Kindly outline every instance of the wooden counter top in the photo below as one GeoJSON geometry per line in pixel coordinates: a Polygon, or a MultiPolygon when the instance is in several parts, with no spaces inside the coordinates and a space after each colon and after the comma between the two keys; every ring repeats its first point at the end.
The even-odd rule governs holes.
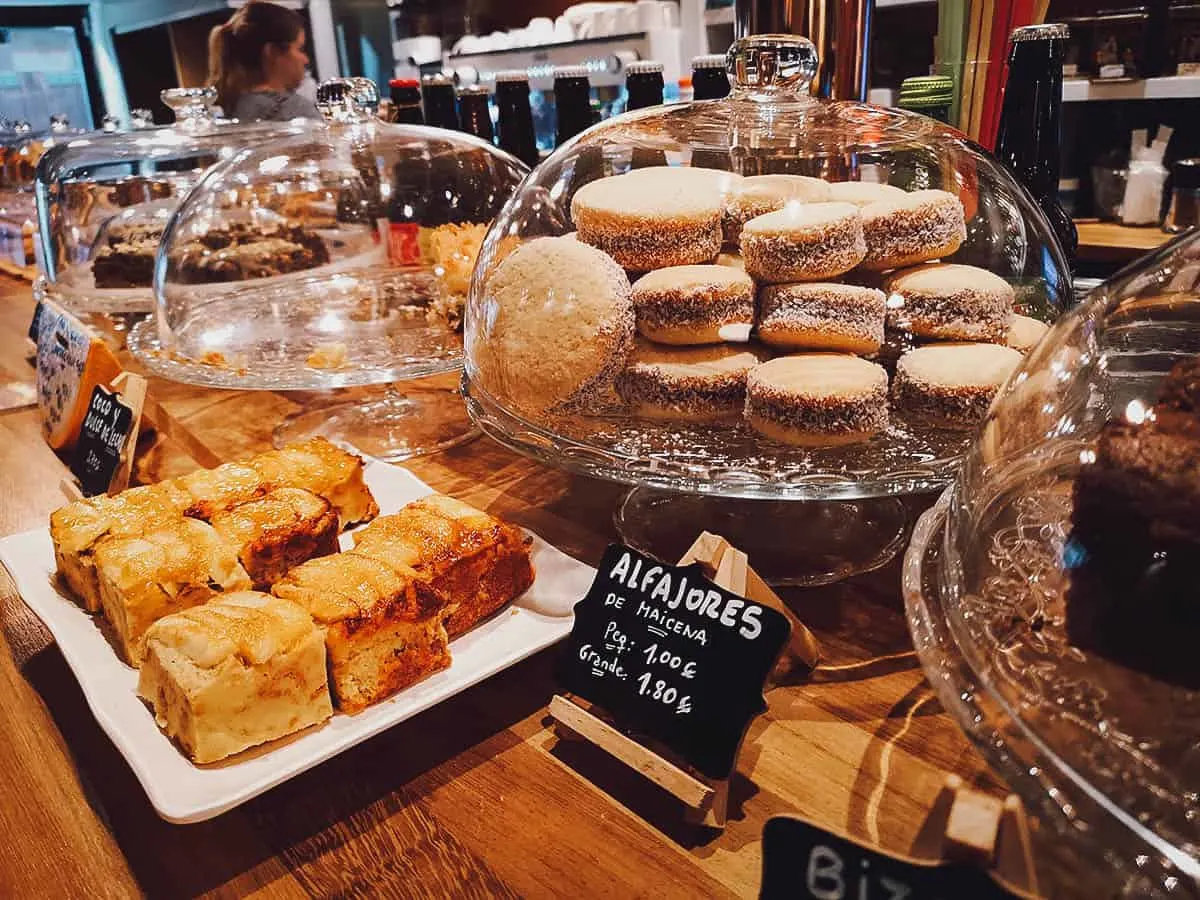
{"type": "Polygon", "coordinates": [[[1136,227],[1126,226],[1116,222],[1092,220],[1078,220],[1076,223],[1079,241],[1078,258],[1084,261],[1126,263],[1162,245],[1175,236],[1164,232],[1157,226],[1136,227]]]}
{"type": "MultiPolygon", "coordinates": [[[[908,848],[948,771],[992,793],[1002,790],[968,741],[935,700],[913,654],[903,614],[897,562],[877,572],[826,588],[785,592],[785,599],[821,639],[827,661],[811,680],[770,691],[768,712],[751,726],[732,787],[730,823],[720,835],[684,826],[676,801],[588,746],[560,745],[546,723],[554,650],[547,651],[214,820],[196,825],[172,826],[155,815],[134,775],[94,720],[60,652],[0,569],[0,848],[0,896],[135,896],[488,896],[757,896],[762,826],[770,815],[792,811],[899,852],[908,848]]],[[[573,555],[595,564],[613,534],[611,517],[623,488],[550,469],[481,439],[453,451],[414,461],[410,468],[432,485],[527,526],[573,555]]],[[[37,412],[28,408],[0,413],[0,535],[45,526],[49,512],[63,502],[57,486],[66,469],[40,439],[37,412]]],[[[153,393],[217,453],[227,458],[267,448],[273,425],[296,405],[293,395],[209,391],[154,381],[153,393]]],[[[29,286],[0,278],[0,364],[12,367],[33,307],[29,286]]]]}

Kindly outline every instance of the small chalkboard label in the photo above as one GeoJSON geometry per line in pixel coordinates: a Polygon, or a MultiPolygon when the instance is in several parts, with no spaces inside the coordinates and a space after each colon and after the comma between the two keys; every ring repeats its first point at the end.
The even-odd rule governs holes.
{"type": "Polygon", "coordinates": [[[765,709],[762,684],[789,636],[790,624],[781,613],[717,587],[697,564],[682,567],[663,564],[634,550],[615,544],[608,547],[588,594],[575,607],[575,622],[566,648],[558,663],[558,677],[565,689],[601,707],[619,726],[658,740],[709,778],[720,779],[730,775],[743,734],[753,718],[765,709]]]}
{"type": "Polygon", "coordinates": [[[132,409],[121,402],[119,396],[98,385],[94,388],[82,425],[78,442],[72,459],[71,470],[78,479],[84,496],[93,496],[107,492],[119,464],[122,450],[131,431],[133,420],[132,409]]]}
{"type": "Polygon", "coordinates": [[[767,821],[763,833],[763,873],[760,900],[934,900],[1020,900],[1027,895],[1006,890],[983,869],[957,862],[925,862],[901,858],[868,848],[793,816],[776,816],[767,821]]]}

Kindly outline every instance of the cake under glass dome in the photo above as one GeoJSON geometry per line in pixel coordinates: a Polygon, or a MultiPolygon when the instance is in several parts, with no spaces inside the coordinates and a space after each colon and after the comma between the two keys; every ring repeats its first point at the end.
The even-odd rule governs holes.
{"type": "MultiPolygon", "coordinates": [[[[838,352],[858,354],[893,376],[898,355],[929,338],[908,328],[902,290],[893,288],[894,268],[938,261],[958,266],[956,277],[1008,294],[1002,314],[1052,322],[1071,301],[1069,271],[1048,223],[1028,194],[998,162],[951,128],[919,115],[856,103],[817,100],[807,90],[817,63],[811,42],[795,36],[769,35],[741,39],[728,54],[733,91],[727,99],[657,107],[623,115],[588,129],[545,159],[499,215],[484,245],[467,309],[466,366],[471,411],[486,431],[509,446],[573,469],[628,483],[743,498],[846,499],[884,496],[939,487],[952,475],[978,417],[929,425],[892,400],[887,425],[831,447],[775,440],[740,414],[737,376],[712,387],[707,410],[668,369],[677,361],[690,375],[722,367],[748,367],[768,358],[854,347],[853,343],[769,339],[764,286],[775,295],[811,296],[812,282],[833,283],[832,294],[870,294],[877,340],[838,352]],[[836,227],[871,208],[866,201],[889,198],[918,207],[927,199],[954,208],[962,234],[939,246],[937,234],[915,254],[887,256],[888,247],[868,239],[866,250],[822,270],[821,240],[837,242],[836,227]],[[832,224],[815,242],[817,267],[772,267],[771,248],[753,253],[747,233],[773,227],[768,213],[802,222],[819,205],[832,224]],[[652,292],[647,269],[699,305],[689,313],[677,302],[693,333],[664,335],[638,293],[652,292]],[[711,264],[748,270],[740,313],[711,302],[712,284],[731,281],[711,264]],[[699,263],[711,284],[696,292],[666,270],[699,263]],[[663,401],[629,386],[646,371],[669,396],[663,401]],[[717,237],[698,207],[719,208],[717,237]],[[567,244],[534,240],[562,236],[587,248],[582,253],[567,244]]],[[[992,322],[958,340],[1007,341],[992,322]]],[[[874,227],[885,244],[887,218],[879,214],[874,227]]]]}
{"type": "Polygon", "coordinates": [[[956,480],[918,525],[904,565],[904,591],[916,646],[939,698],[1029,807],[1072,846],[1079,862],[1080,895],[1193,896],[1200,890],[1200,670],[1195,651],[1200,632],[1200,382],[1200,234],[1181,237],[1104,284],[1057,324],[1019,368],[995,403],[956,480]]]}
{"type": "MultiPolygon", "coordinates": [[[[462,360],[461,316],[474,259],[489,223],[527,172],[522,163],[473,136],[441,129],[386,123],[376,118],[377,92],[366,79],[337,79],[320,86],[321,108],[327,120],[239,151],[209,170],[172,215],[162,239],[154,273],[155,314],[132,330],[128,346],[151,371],[168,378],[211,387],[277,390],[316,390],[391,383],[457,370],[462,360]]],[[[375,404],[319,407],[287,424],[287,437],[315,431],[353,443],[366,453],[395,459],[452,441],[452,436],[422,440],[402,432],[458,419],[457,438],[471,431],[458,395],[443,391],[434,409],[421,410],[394,394],[375,404]]]]}
{"type": "Polygon", "coordinates": [[[38,290],[78,313],[147,313],[153,308],[152,280],[154,257],[168,218],[208,168],[246,147],[278,138],[296,130],[291,123],[239,124],[215,119],[215,88],[177,88],[162,91],[162,100],[177,115],[174,125],[107,134],[97,133],[59,140],[40,159],[35,186],[41,273],[38,290]]]}

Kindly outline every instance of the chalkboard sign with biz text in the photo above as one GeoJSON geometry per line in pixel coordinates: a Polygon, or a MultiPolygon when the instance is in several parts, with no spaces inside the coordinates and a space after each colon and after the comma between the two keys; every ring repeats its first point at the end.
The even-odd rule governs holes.
{"type": "Polygon", "coordinates": [[[71,470],[78,479],[84,496],[93,496],[107,492],[120,462],[121,453],[133,425],[133,411],[122,402],[119,396],[97,385],[93,391],[71,462],[71,470]]]}
{"type": "Polygon", "coordinates": [[[776,816],[767,821],[763,833],[763,874],[759,900],[938,900],[1020,900],[1028,895],[1005,889],[984,870],[964,863],[926,862],[901,858],[868,848],[796,817],[776,816]]]}
{"type": "Polygon", "coordinates": [[[609,545],[588,594],[575,607],[575,623],[557,670],[563,688],[603,708],[619,726],[659,740],[706,776],[719,780],[730,775],[743,734],[754,716],[766,709],[762,693],[765,679],[788,638],[791,625],[781,613],[720,588],[704,576],[700,565],[670,566],[620,545],[609,545]]]}

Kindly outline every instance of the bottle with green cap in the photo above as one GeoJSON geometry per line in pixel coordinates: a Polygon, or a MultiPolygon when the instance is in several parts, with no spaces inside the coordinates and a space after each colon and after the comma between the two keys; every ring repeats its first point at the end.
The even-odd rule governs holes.
{"type": "Polygon", "coordinates": [[[917,112],[948,124],[953,101],[954,83],[951,77],[943,75],[909,77],[902,82],[898,104],[901,109],[917,112]]]}

